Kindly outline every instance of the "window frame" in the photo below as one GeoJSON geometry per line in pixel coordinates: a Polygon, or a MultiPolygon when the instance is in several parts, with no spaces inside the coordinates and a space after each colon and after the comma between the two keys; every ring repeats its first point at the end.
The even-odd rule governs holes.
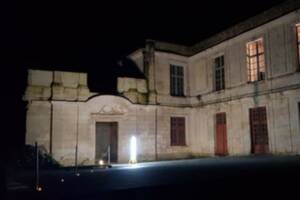
{"type": "Polygon", "coordinates": [[[249,108],[249,118],[250,124],[249,122],[250,127],[251,141],[251,153],[254,154],[261,153],[257,151],[255,146],[261,145],[265,145],[266,148],[267,146],[267,150],[262,153],[267,153],[269,150],[270,139],[268,127],[268,118],[267,107],[265,106],[257,106],[259,107],[255,107],[249,108]]]}
{"type": "Polygon", "coordinates": [[[216,91],[220,91],[225,90],[226,85],[225,74],[225,58],[224,54],[214,57],[214,90],[216,91]],[[217,80],[217,72],[220,72],[219,82],[220,86],[218,89],[217,80]],[[218,63],[222,63],[219,65],[217,64],[217,59],[219,60],[218,63]]]}
{"type": "Polygon", "coordinates": [[[170,95],[176,97],[184,97],[185,95],[184,87],[185,83],[184,78],[184,67],[180,65],[172,64],[170,64],[170,95]]]}
{"type": "Polygon", "coordinates": [[[247,79],[248,83],[251,83],[266,80],[266,68],[265,45],[264,38],[262,37],[258,37],[258,38],[247,42],[246,45],[246,54],[247,74],[247,79]],[[251,50],[250,45],[252,44],[255,43],[255,54],[253,55],[251,55],[251,50]],[[255,66],[254,68],[251,64],[253,57],[255,61],[255,66]],[[261,41],[261,44],[262,52],[259,51],[259,41],[261,41]],[[261,61],[260,59],[264,60],[263,61],[263,65],[260,65],[261,61]],[[255,75],[251,74],[253,73],[254,70],[256,73],[255,75]],[[252,78],[254,75],[255,79],[253,81],[252,78]]]}
{"type": "Polygon", "coordinates": [[[181,116],[171,116],[170,119],[170,145],[173,146],[186,146],[186,118],[181,116]],[[179,126],[181,126],[180,123],[182,124],[182,127],[179,126]],[[181,131],[183,132],[180,132],[181,131]]]}
{"type": "Polygon", "coordinates": [[[227,125],[227,113],[225,112],[217,112],[219,113],[215,113],[215,119],[214,117],[215,123],[214,127],[215,129],[215,155],[219,155],[224,156],[228,155],[228,142],[227,125]],[[223,151],[222,153],[218,150],[220,150],[220,146],[218,146],[220,141],[219,139],[220,134],[223,134],[223,139],[222,141],[224,146],[223,147],[223,151]],[[218,132],[220,131],[218,128],[223,125],[223,129],[222,132],[218,132]]]}
{"type": "Polygon", "coordinates": [[[300,70],[300,23],[296,23],[298,24],[295,24],[296,34],[296,41],[297,49],[296,47],[297,51],[297,62],[298,66],[297,68],[299,72],[300,70]]]}
{"type": "Polygon", "coordinates": [[[298,110],[298,125],[300,131],[300,101],[297,102],[298,110]]]}

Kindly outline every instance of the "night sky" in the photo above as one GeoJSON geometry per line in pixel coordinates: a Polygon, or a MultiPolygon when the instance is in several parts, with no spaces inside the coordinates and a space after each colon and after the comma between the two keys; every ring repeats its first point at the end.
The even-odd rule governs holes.
{"type": "MultiPolygon", "coordinates": [[[[118,60],[122,59],[131,52],[143,46],[146,38],[187,45],[191,45],[247,18],[257,14],[285,0],[266,0],[238,1],[234,0],[218,1],[160,1],[109,1],[109,3],[102,1],[95,3],[88,1],[73,1],[62,3],[62,1],[37,1],[33,3],[29,1],[12,2],[4,8],[3,16],[4,22],[1,30],[2,34],[2,39],[0,47],[2,54],[1,58],[2,67],[1,78],[2,82],[1,95],[5,111],[4,128],[1,133],[9,140],[1,140],[6,145],[1,145],[9,155],[14,154],[24,142],[25,122],[25,103],[21,101],[26,82],[26,69],[30,67],[47,68],[60,68],[66,70],[87,71],[94,81],[93,88],[103,93],[110,93],[111,89],[115,87],[112,75],[120,73],[120,67],[116,64],[118,60]]],[[[128,68],[121,73],[136,74],[136,69],[128,68]]]]}

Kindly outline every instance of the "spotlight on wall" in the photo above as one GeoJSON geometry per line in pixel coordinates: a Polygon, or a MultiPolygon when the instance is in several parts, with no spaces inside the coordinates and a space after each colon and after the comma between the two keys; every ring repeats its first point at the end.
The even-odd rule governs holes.
{"type": "Polygon", "coordinates": [[[134,136],[132,136],[130,140],[130,158],[129,162],[130,164],[134,164],[137,163],[137,144],[136,137],[134,136]]]}

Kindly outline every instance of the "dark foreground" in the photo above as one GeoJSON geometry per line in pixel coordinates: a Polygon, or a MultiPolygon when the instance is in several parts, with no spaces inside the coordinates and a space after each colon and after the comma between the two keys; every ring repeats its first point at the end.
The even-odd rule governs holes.
{"type": "Polygon", "coordinates": [[[37,192],[33,190],[34,178],[31,173],[24,174],[19,178],[18,182],[28,187],[27,189],[8,187],[7,195],[7,199],[82,199],[86,200],[91,199],[242,199],[300,199],[300,156],[279,157],[269,156],[260,156],[256,157],[242,157],[210,158],[189,160],[158,162],[139,164],[133,166],[123,165],[114,166],[110,169],[79,169],[79,176],[76,176],[73,169],[50,170],[41,172],[41,181],[42,192],[37,192]]]}

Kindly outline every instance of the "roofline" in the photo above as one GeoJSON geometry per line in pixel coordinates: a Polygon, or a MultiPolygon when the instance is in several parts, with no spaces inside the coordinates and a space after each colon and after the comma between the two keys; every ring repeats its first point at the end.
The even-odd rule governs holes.
{"type": "Polygon", "coordinates": [[[210,37],[190,47],[192,52],[192,55],[194,55],[213,46],[217,45],[225,41],[233,38],[246,32],[256,28],[267,23],[283,16],[296,10],[300,8],[300,1],[298,0],[290,0],[283,2],[259,14],[249,18],[237,24],[230,27],[225,30],[210,37]]]}
{"type": "Polygon", "coordinates": [[[167,42],[160,41],[148,39],[147,38],[146,43],[152,42],[153,43],[154,43],[155,50],[158,50],[163,52],[172,53],[178,54],[184,56],[190,56],[192,52],[191,53],[191,48],[188,46],[178,44],[167,42]]]}
{"type": "Polygon", "coordinates": [[[128,55],[125,57],[130,57],[128,58],[134,57],[139,54],[143,54],[144,48],[140,48],[136,49],[136,50],[132,52],[128,55]]]}
{"type": "Polygon", "coordinates": [[[259,14],[249,18],[218,33],[191,46],[187,46],[171,43],[153,40],[150,39],[146,40],[146,44],[149,42],[153,42],[156,50],[164,52],[172,53],[180,55],[189,57],[207,49],[217,45],[223,42],[233,38],[246,32],[254,29],[269,22],[281,17],[296,10],[300,8],[300,0],[288,0],[281,3],[259,14]]]}

